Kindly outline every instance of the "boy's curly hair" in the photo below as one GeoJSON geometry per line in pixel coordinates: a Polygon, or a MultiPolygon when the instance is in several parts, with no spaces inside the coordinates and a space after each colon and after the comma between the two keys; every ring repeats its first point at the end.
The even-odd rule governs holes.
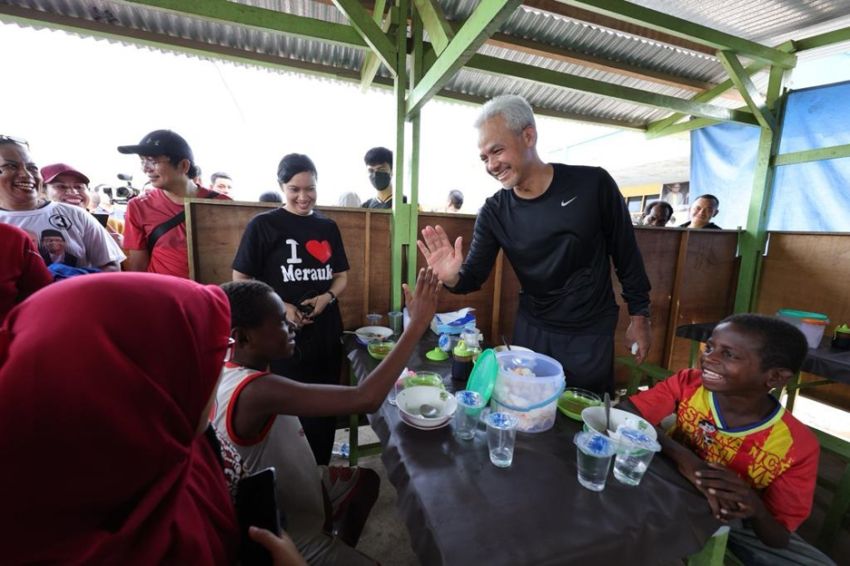
{"type": "Polygon", "coordinates": [[[227,295],[231,309],[231,328],[254,328],[260,326],[268,313],[268,294],[274,292],[273,288],[264,282],[256,280],[244,280],[224,283],[221,287],[227,295]]]}
{"type": "Polygon", "coordinates": [[[759,353],[761,360],[761,366],[762,372],[774,368],[783,368],[788,369],[795,373],[799,371],[808,351],[808,344],[804,335],[798,328],[787,322],[775,317],[751,313],[733,315],[723,319],[720,323],[730,323],[750,334],[758,336],[762,343],[759,353]]]}

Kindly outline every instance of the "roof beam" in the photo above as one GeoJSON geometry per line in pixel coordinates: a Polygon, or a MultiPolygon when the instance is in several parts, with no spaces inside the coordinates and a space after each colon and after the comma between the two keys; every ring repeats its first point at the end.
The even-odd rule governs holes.
{"type": "MultiPolygon", "coordinates": [[[[695,102],[707,102],[716,98],[734,87],[734,84],[730,78],[714,87],[695,96],[691,100],[695,102]]],[[[651,137],[659,133],[688,115],[684,113],[676,112],[664,118],[651,123],[647,126],[647,132],[651,137]]],[[[753,63],[745,68],[746,73],[751,75],[764,69],[768,65],[763,63],[753,63]]]]}
{"type": "Polygon", "coordinates": [[[380,58],[382,63],[395,74],[397,70],[397,54],[396,47],[385,34],[370,14],[360,4],[358,0],[332,0],[336,6],[349,20],[351,24],[376,55],[380,58]]]}
{"type": "Polygon", "coordinates": [[[454,37],[454,31],[446,19],[441,8],[435,0],[413,0],[416,9],[429,36],[431,44],[438,55],[444,51],[454,37]]]}
{"type": "Polygon", "coordinates": [[[502,24],[516,9],[522,0],[489,0],[479,4],[446,48],[440,55],[421,80],[408,95],[407,116],[415,115],[427,101],[447,83],[458,70],[462,68],[478,49],[502,24]]]}
{"type": "MultiPolygon", "coordinates": [[[[381,65],[381,61],[374,52],[370,50],[366,55],[361,66],[361,90],[366,91],[372,83],[381,65]]],[[[383,14],[386,2],[386,0],[378,0],[375,4],[373,12],[373,20],[378,24],[380,24],[382,32],[388,33],[392,25],[395,14],[395,7],[391,8],[385,19],[383,14]]]]}
{"type": "Polygon", "coordinates": [[[739,110],[732,110],[716,106],[596,80],[488,56],[474,55],[465,67],[490,73],[513,76],[524,80],[570,89],[651,107],[675,110],[690,115],[722,121],[733,121],[755,125],[756,120],[750,113],[739,110]]]}
{"type": "Polygon", "coordinates": [[[567,18],[635,36],[700,53],[713,56],[716,50],[710,47],[653,29],[610,17],[578,7],[565,4],[557,0],[524,0],[523,5],[529,8],[547,12],[567,18]]]}
{"type": "Polygon", "coordinates": [[[771,112],[766,106],[766,100],[757,89],[746,71],[735,54],[725,50],[718,53],[719,60],[723,65],[736,87],[743,97],[748,106],[759,123],[762,127],[773,130],[776,126],[776,122],[771,112]]]}
{"type": "Polygon", "coordinates": [[[519,51],[527,54],[551,59],[592,69],[599,70],[667,86],[698,92],[714,87],[713,83],[644,68],[626,63],[584,53],[575,50],[518,37],[498,33],[485,43],[490,46],[519,51]]]}
{"type": "Polygon", "coordinates": [[[653,132],[647,131],[645,139],[650,140],[688,131],[721,123],[721,121],[704,118],[695,118],[671,125],[661,130],[651,131],[653,132]]]}
{"type": "Polygon", "coordinates": [[[368,47],[367,43],[352,26],[330,22],[222,0],[205,0],[201,2],[194,0],[125,0],[129,3],[150,7],[185,15],[189,15],[203,19],[231,25],[236,24],[263,30],[270,30],[305,38],[314,39],[355,47],[368,47]]]}
{"type": "Polygon", "coordinates": [[[596,13],[644,26],[721,50],[730,50],[752,59],[786,68],[793,68],[797,58],[792,54],[700,25],[696,23],[621,0],[558,0],[563,3],[583,8],[596,13]]]}
{"type": "Polygon", "coordinates": [[[846,27],[840,29],[813,36],[799,40],[794,40],[793,44],[796,51],[803,51],[831,45],[847,41],[850,41],[850,27],[846,27]]]}
{"type": "Polygon", "coordinates": [[[773,166],[779,166],[799,164],[816,161],[844,158],[850,157],[850,143],[845,145],[835,146],[787,153],[776,155],[773,159],[773,166]]]}

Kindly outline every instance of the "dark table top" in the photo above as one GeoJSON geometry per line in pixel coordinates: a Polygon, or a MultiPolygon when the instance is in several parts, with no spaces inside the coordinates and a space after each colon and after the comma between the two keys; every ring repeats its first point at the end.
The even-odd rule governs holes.
{"type": "MultiPolygon", "coordinates": [[[[518,434],[513,464],[509,469],[498,469],[489,462],[485,433],[481,428],[472,442],[454,439],[451,426],[430,432],[414,429],[401,422],[395,407],[386,402],[369,420],[384,447],[382,457],[388,476],[398,492],[399,510],[410,532],[413,548],[423,564],[469,565],[484,564],[536,565],[567,564],[593,560],[599,564],[633,563],[652,564],[668,562],[698,551],[720,524],[712,517],[706,499],[696,491],[664,456],[656,457],[639,487],[623,486],[610,473],[606,489],[599,494],[585,489],[577,483],[576,449],[571,439],[581,426],[559,413],[553,430],[535,434],[518,434]]],[[[423,356],[436,342],[429,333],[409,361],[409,369],[440,372],[448,389],[455,389],[450,377],[450,362],[434,363],[423,356]]],[[[346,341],[346,350],[356,377],[363,379],[378,364],[354,340],[346,341]]]]}
{"type": "MultiPolygon", "coordinates": [[[[835,349],[828,345],[829,339],[825,338],[820,347],[815,349],[810,348],[802,366],[802,371],[814,374],[836,382],[850,383],[850,351],[835,349]]],[[[717,322],[683,325],[676,328],[676,336],[702,342],[707,342],[717,322]]]]}

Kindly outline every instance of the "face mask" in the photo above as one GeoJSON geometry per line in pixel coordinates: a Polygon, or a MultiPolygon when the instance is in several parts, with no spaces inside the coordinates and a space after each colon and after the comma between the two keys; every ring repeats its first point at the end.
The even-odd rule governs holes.
{"type": "Polygon", "coordinates": [[[391,177],[389,173],[380,171],[372,171],[369,176],[371,182],[375,189],[381,191],[389,186],[391,177]]]}

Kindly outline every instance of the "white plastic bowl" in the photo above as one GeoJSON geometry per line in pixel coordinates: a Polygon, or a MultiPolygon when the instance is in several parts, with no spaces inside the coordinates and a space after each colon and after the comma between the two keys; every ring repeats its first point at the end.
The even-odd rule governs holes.
{"type": "MultiPolygon", "coordinates": [[[[515,351],[532,352],[532,350],[528,348],[520,346],[515,345],[511,345],[511,351],[515,351]]],[[[499,352],[508,351],[506,346],[503,344],[497,346],[493,348],[495,352],[499,352]]]]}
{"type": "Polygon", "coordinates": [[[375,341],[385,341],[393,335],[393,331],[389,328],[381,326],[367,326],[356,329],[355,333],[359,342],[364,345],[366,345],[370,342],[375,341]]]}
{"type": "MultiPolygon", "coordinates": [[[[610,413],[610,431],[615,432],[619,426],[628,422],[631,426],[643,432],[654,440],[657,440],[657,433],[654,427],[647,421],[641,417],[633,413],[619,409],[611,408],[610,413]]],[[[605,425],[605,410],[604,406],[595,406],[583,409],[581,413],[582,420],[586,427],[600,433],[604,433],[605,425]]]]}
{"type": "Polygon", "coordinates": [[[457,402],[453,395],[440,388],[428,386],[416,386],[403,389],[398,393],[396,401],[402,420],[417,427],[424,428],[436,428],[445,425],[453,416],[457,407],[457,402]],[[420,412],[420,408],[424,403],[437,408],[438,416],[431,418],[423,417],[420,412]]]}

